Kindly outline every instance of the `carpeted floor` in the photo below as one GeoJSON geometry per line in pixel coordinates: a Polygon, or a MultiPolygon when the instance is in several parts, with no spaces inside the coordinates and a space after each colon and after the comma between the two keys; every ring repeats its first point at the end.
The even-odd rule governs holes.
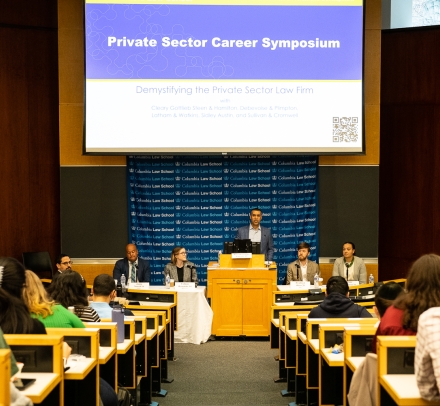
{"type": "Polygon", "coordinates": [[[162,388],[169,392],[165,398],[156,397],[152,398],[162,406],[183,406],[187,405],[196,406],[200,405],[209,406],[234,405],[286,405],[294,399],[290,398],[282,398],[280,393],[281,389],[286,389],[286,383],[274,383],[273,378],[278,375],[278,364],[273,358],[277,351],[271,350],[269,341],[240,341],[218,340],[199,345],[187,344],[176,344],[175,351],[176,361],[168,363],[169,375],[175,379],[171,384],[162,384],[162,388]]]}

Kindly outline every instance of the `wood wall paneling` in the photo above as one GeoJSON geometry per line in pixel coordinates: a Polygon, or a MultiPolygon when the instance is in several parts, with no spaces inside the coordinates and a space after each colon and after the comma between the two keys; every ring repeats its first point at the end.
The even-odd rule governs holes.
{"type": "Polygon", "coordinates": [[[440,204],[440,190],[437,186],[440,180],[440,115],[438,66],[440,66],[440,55],[437,50],[440,39],[440,30],[437,26],[428,28],[383,31],[382,40],[382,59],[381,150],[381,161],[379,181],[380,202],[379,207],[379,254],[380,274],[387,278],[405,276],[412,262],[423,254],[434,252],[440,255],[440,217],[438,208],[440,204]]]}
{"type": "Polygon", "coordinates": [[[2,179],[2,198],[0,202],[0,211],[3,238],[0,239],[0,255],[14,257],[21,260],[21,252],[26,251],[49,251],[53,259],[59,251],[60,243],[59,165],[58,120],[58,69],[57,46],[57,4],[53,1],[37,1],[33,2],[15,1],[4,1],[0,6],[0,58],[2,65],[0,72],[0,138],[1,142],[0,157],[0,171],[2,179]]]}

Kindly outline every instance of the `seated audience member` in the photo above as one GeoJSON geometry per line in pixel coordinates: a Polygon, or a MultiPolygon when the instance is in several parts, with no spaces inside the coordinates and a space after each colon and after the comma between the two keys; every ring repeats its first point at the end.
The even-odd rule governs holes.
{"type": "MultiPolygon", "coordinates": [[[[382,318],[379,326],[376,335],[416,335],[419,316],[431,307],[436,307],[440,306],[440,256],[433,254],[428,254],[422,256],[414,262],[408,273],[406,284],[406,292],[398,297],[393,304],[386,311],[382,318]]],[[[374,346],[372,351],[376,352],[376,347],[374,346]]]]}
{"type": "Polygon", "coordinates": [[[395,282],[388,282],[379,287],[376,293],[374,301],[375,301],[375,305],[373,308],[376,315],[379,320],[382,318],[386,311],[393,303],[395,299],[399,296],[405,292],[402,286],[395,282]]]}
{"type": "MultiPolygon", "coordinates": [[[[10,359],[11,365],[11,377],[13,376],[19,372],[19,370],[17,366],[15,358],[12,352],[11,353],[10,359]]],[[[0,329],[0,349],[11,349],[4,338],[3,332],[1,328],[0,329]]]]}
{"type": "Polygon", "coordinates": [[[164,269],[164,285],[166,280],[166,276],[169,275],[170,279],[174,279],[176,283],[177,282],[195,282],[196,288],[198,284],[198,279],[195,264],[187,260],[187,252],[185,248],[180,246],[176,246],[171,253],[171,262],[167,264],[164,269]]]}
{"type": "Polygon", "coordinates": [[[417,338],[417,344],[415,350],[415,360],[414,365],[416,378],[421,397],[429,401],[440,401],[440,394],[439,390],[440,386],[440,307],[433,307],[421,314],[418,321],[417,338]]]}
{"type": "MultiPolygon", "coordinates": [[[[90,306],[96,310],[98,314],[101,319],[112,319],[112,307],[110,304],[116,296],[116,288],[114,279],[110,275],[106,274],[102,274],[97,276],[94,280],[93,287],[93,302],[90,302],[90,306]]],[[[127,309],[123,310],[125,315],[133,315],[133,313],[127,309]]]]}
{"type": "Polygon", "coordinates": [[[114,268],[113,273],[113,279],[117,280],[119,285],[121,275],[124,274],[126,279],[126,284],[138,282],[150,282],[150,266],[149,261],[141,259],[138,255],[138,251],[136,245],[132,244],[128,244],[126,247],[126,258],[117,261],[114,268]]]}
{"type": "Polygon", "coordinates": [[[306,242],[301,242],[297,247],[298,255],[298,259],[290,263],[287,268],[286,280],[286,284],[290,284],[290,281],[309,281],[313,286],[314,282],[314,278],[317,273],[320,278],[320,274],[319,265],[315,262],[307,259],[310,254],[310,245],[306,242]]]}
{"type": "Polygon", "coordinates": [[[23,300],[31,314],[31,316],[39,320],[47,327],[70,328],[83,328],[85,327],[82,321],[74,314],[60,304],[56,304],[54,301],[49,299],[47,294],[41,281],[35,273],[29,270],[25,270],[25,286],[22,292],[23,300]]]}
{"type": "MultiPolygon", "coordinates": [[[[10,403],[7,403],[11,406],[32,406],[33,404],[31,400],[26,397],[17,389],[13,383],[13,376],[19,372],[14,355],[11,350],[10,357],[11,366],[11,370],[10,377],[11,375],[10,392],[10,403]]],[[[0,349],[10,349],[4,338],[2,331],[0,327],[0,349]]]]}
{"type": "MultiPolygon", "coordinates": [[[[377,381],[377,356],[373,353],[369,353],[353,374],[348,396],[350,406],[376,406],[377,381]]],[[[379,320],[378,324],[386,310],[400,294],[404,292],[403,288],[398,284],[394,282],[390,282],[381,286],[376,293],[374,311],[379,320]]]]}
{"type": "Polygon", "coordinates": [[[367,283],[367,278],[366,267],[364,261],[360,258],[354,255],[355,253],[355,244],[352,242],[345,242],[343,245],[343,257],[337,258],[335,261],[332,273],[332,276],[340,276],[344,278],[348,281],[359,281],[359,284],[363,284],[367,283]]]}
{"type": "Polygon", "coordinates": [[[73,306],[76,315],[84,322],[99,322],[100,320],[99,316],[95,309],[89,306],[88,297],[88,293],[85,280],[78,272],[71,270],[66,270],[59,276],[49,289],[53,300],[66,308],[73,306]]]}
{"type": "MultiPolygon", "coordinates": [[[[84,280],[78,272],[71,270],[66,270],[61,274],[51,286],[51,293],[52,297],[56,302],[65,307],[73,306],[78,317],[83,317],[83,320],[79,320],[84,328],[82,321],[100,321],[99,317],[95,310],[88,306],[87,293],[86,285],[84,280]]],[[[100,378],[100,398],[104,406],[118,406],[117,397],[112,387],[102,378],[100,378]]],[[[55,327],[62,327],[60,326],[52,326],[55,327]]],[[[75,315],[71,314],[72,316],[76,317],[75,315]]]]}
{"type": "Polygon", "coordinates": [[[349,289],[347,281],[343,277],[337,276],[332,276],[328,281],[326,287],[326,292],[324,301],[316,307],[311,310],[308,317],[311,318],[370,318],[372,317],[365,307],[360,306],[352,302],[349,298],[349,289]]]}
{"type": "Polygon", "coordinates": [[[22,299],[22,290],[25,283],[25,270],[22,264],[13,258],[0,257],[0,327],[5,334],[46,334],[45,327],[41,322],[31,317],[30,313],[22,299]]]}

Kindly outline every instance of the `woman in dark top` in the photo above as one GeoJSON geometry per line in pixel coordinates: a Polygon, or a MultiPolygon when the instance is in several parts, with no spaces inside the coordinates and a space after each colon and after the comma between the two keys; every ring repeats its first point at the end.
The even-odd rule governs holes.
{"type": "Polygon", "coordinates": [[[0,326],[4,334],[47,334],[44,325],[39,321],[31,317],[29,312],[21,297],[23,287],[25,283],[25,269],[22,264],[13,258],[4,257],[0,257],[0,326]]]}
{"type": "Polygon", "coordinates": [[[100,318],[95,309],[89,306],[86,283],[82,275],[75,271],[71,270],[65,270],[52,283],[49,289],[49,293],[52,299],[66,308],[73,306],[75,314],[84,322],[99,322],[100,318]]]}
{"type": "Polygon", "coordinates": [[[198,283],[197,273],[196,269],[195,264],[187,260],[187,253],[185,248],[180,246],[176,246],[172,251],[171,256],[171,262],[166,265],[164,269],[164,284],[166,283],[166,279],[167,275],[176,282],[195,282],[195,286],[197,287],[198,283]]]}

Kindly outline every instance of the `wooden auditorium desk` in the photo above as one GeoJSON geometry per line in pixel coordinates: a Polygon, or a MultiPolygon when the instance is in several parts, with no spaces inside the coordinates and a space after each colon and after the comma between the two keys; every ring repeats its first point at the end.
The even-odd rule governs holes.
{"type": "Polygon", "coordinates": [[[346,326],[344,333],[344,365],[343,370],[344,378],[343,401],[343,406],[348,405],[347,398],[352,378],[355,371],[364,360],[367,353],[372,351],[372,340],[375,334],[377,328],[373,325],[364,325],[362,326],[346,326]]]}
{"type": "MultiPolygon", "coordinates": [[[[295,396],[297,403],[302,403],[297,399],[301,396],[297,390],[299,385],[297,376],[299,375],[299,366],[301,363],[298,359],[298,353],[297,349],[298,343],[298,318],[303,317],[307,318],[308,312],[301,311],[301,313],[295,312],[284,312],[280,313],[280,319],[282,324],[280,328],[280,348],[279,355],[280,371],[282,371],[281,366],[286,372],[287,389],[281,391],[282,396],[295,396]]],[[[304,367],[304,375],[305,373],[305,365],[304,367]]]]}
{"type": "Polygon", "coordinates": [[[144,314],[143,316],[133,316],[135,323],[135,349],[136,371],[136,375],[138,379],[147,376],[147,342],[146,338],[147,334],[147,318],[144,314]]]}
{"type": "MultiPolygon", "coordinates": [[[[343,379],[344,375],[345,353],[343,352],[336,354],[331,353],[330,350],[338,341],[342,342],[346,331],[351,328],[362,330],[363,328],[370,329],[377,323],[377,319],[371,318],[362,318],[358,319],[345,319],[340,323],[336,319],[332,319],[332,323],[319,324],[319,344],[320,352],[319,375],[319,400],[321,405],[343,404],[344,392],[344,388],[343,379]]],[[[362,342],[365,356],[366,351],[366,341],[370,345],[369,350],[371,350],[371,336],[368,341],[361,335],[361,344],[362,342]]]]}
{"type": "Polygon", "coordinates": [[[159,326],[159,314],[152,312],[142,312],[143,315],[146,315],[146,343],[147,347],[146,352],[146,376],[141,377],[139,386],[140,388],[140,400],[138,406],[144,406],[157,405],[157,402],[152,401],[153,389],[153,366],[157,368],[160,366],[159,349],[159,337],[158,339],[159,329],[164,330],[163,326],[159,326]]]}
{"type": "Polygon", "coordinates": [[[140,401],[138,406],[147,406],[157,405],[157,402],[152,401],[152,396],[166,396],[167,392],[161,388],[162,374],[167,374],[166,364],[167,358],[167,344],[166,334],[167,330],[165,326],[167,322],[166,315],[166,311],[139,311],[134,311],[135,318],[140,317],[146,318],[146,325],[145,338],[147,347],[146,352],[146,376],[142,376],[140,380],[140,401]]]}
{"type": "Polygon", "coordinates": [[[275,263],[271,264],[269,268],[265,266],[264,255],[260,254],[253,255],[249,258],[233,259],[234,254],[220,254],[220,263],[210,262],[207,267],[208,275],[208,296],[211,300],[211,306],[214,313],[212,329],[212,334],[220,336],[270,336],[270,310],[272,303],[272,293],[276,288],[277,272],[275,263]]]}
{"type": "Polygon", "coordinates": [[[294,305],[294,303],[276,303],[271,306],[271,330],[270,335],[271,349],[279,349],[280,344],[279,339],[280,314],[287,312],[300,313],[309,312],[312,308],[317,306],[317,304],[294,305]]]}
{"type": "Polygon", "coordinates": [[[119,385],[126,387],[128,389],[136,389],[137,384],[136,380],[135,361],[135,322],[133,318],[125,317],[124,322],[125,331],[124,332],[124,341],[120,343],[117,343],[118,371],[118,375],[119,385]]]}
{"type": "Polygon", "coordinates": [[[62,334],[66,343],[72,348],[72,354],[67,361],[67,369],[64,374],[64,405],[88,406],[99,405],[100,400],[99,395],[99,329],[93,328],[46,328],[47,334],[62,334]],[[78,354],[84,357],[79,360],[73,361],[73,354],[78,354]]]}
{"type": "Polygon", "coordinates": [[[110,384],[116,392],[118,385],[117,360],[116,348],[117,346],[117,324],[113,322],[90,322],[88,323],[84,323],[86,328],[97,328],[100,330],[99,339],[99,371],[100,377],[110,384]]]}
{"type": "MultiPolygon", "coordinates": [[[[280,322],[281,314],[294,313],[300,313],[307,312],[312,308],[317,306],[317,304],[313,304],[295,305],[293,301],[289,303],[276,303],[271,306],[271,319],[270,342],[270,349],[279,349],[279,352],[283,351],[282,347],[285,341],[280,337],[285,333],[280,333],[280,322]]],[[[286,381],[288,372],[285,367],[282,361],[279,364],[279,373],[278,377],[273,378],[275,382],[282,382],[286,381]]],[[[280,358],[279,354],[277,360],[281,359],[280,358]]],[[[278,292],[273,292],[275,298],[275,294],[278,292]]]]}
{"type": "Polygon", "coordinates": [[[421,398],[414,373],[413,357],[416,343],[416,336],[378,336],[377,341],[377,357],[379,376],[378,401],[377,402],[378,406],[429,406],[440,405],[440,401],[427,401],[421,398]]]}
{"type": "Polygon", "coordinates": [[[153,290],[142,291],[129,289],[130,296],[135,300],[130,300],[126,307],[134,313],[138,314],[139,311],[166,311],[166,323],[163,324],[167,330],[166,336],[167,338],[167,346],[169,359],[174,361],[174,332],[177,327],[177,292],[170,289],[163,289],[155,286],[153,290]]]}
{"type": "Polygon", "coordinates": [[[4,337],[10,347],[17,361],[25,364],[19,377],[29,379],[36,379],[36,382],[25,389],[22,393],[31,399],[34,404],[46,405],[50,406],[55,405],[64,405],[64,392],[63,344],[63,335],[52,335],[30,334],[24,335],[18,334],[16,335],[4,335],[4,337]]]}
{"type": "MultiPolygon", "coordinates": [[[[342,398],[343,385],[342,379],[343,353],[340,360],[324,356],[323,353],[330,345],[336,344],[336,335],[339,333],[342,340],[345,325],[356,324],[362,324],[370,325],[378,320],[371,318],[308,318],[306,324],[306,335],[307,347],[306,358],[307,362],[306,385],[308,393],[308,398],[317,401],[328,393],[333,393],[335,399],[342,398]],[[329,392],[327,385],[329,381],[334,382],[334,377],[340,373],[340,386],[335,384],[329,392]],[[335,326],[330,328],[332,334],[326,334],[326,330],[322,327],[328,324],[335,326]],[[341,370],[332,369],[328,379],[322,375],[327,375],[328,371],[327,367],[337,367],[341,370]],[[327,358],[330,363],[327,363],[327,358]]],[[[320,404],[328,404],[326,399],[324,399],[320,404]]],[[[342,400],[336,404],[342,404],[342,400]]]]}
{"type": "Polygon", "coordinates": [[[4,406],[9,405],[10,399],[10,389],[11,367],[11,351],[8,349],[0,349],[0,406],[4,406]]]}

